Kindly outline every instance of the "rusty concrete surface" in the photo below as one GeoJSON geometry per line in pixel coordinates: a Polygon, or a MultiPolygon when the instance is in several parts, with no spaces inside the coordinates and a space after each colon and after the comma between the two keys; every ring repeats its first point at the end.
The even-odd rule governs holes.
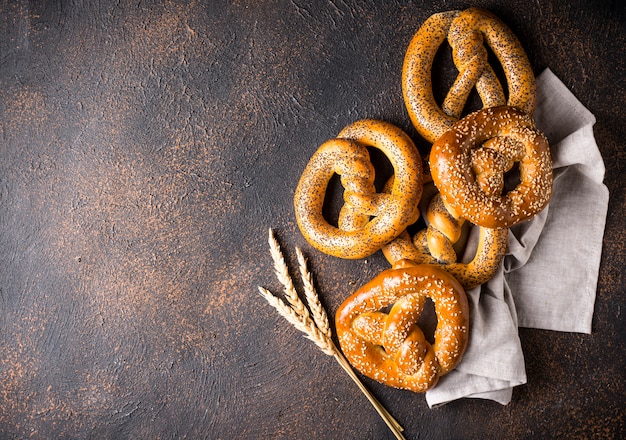
{"type": "Polygon", "coordinates": [[[473,5],[489,8],[512,28],[525,46],[536,74],[549,67],[598,118],[594,133],[607,166],[606,183],[611,194],[592,335],[520,329],[529,383],[516,388],[509,406],[478,400],[462,400],[431,411],[421,395],[389,389],[366,379],[365,383],[404,427],[408,439],[537,438],[624,438],[625,376],[624,275],[626,198],[624,190],[625,14],[620,2],[541,0],[424,2],[244,1],[83,2],[22,0],[0,5],[0,439],[236,438],[383,439],[393,436],[339,366],[289,326],[257,294],[257,284],[278,291],[266,245],[267,228],[274,227],[293,266],[293,246],[301,246],[310,259],[324,304],[331,314],[349,293],[388,266],[380,253],[363,260],[344,261],[315,252],[303,239],[295,223],[291,198],[301,171],[316,148],[350,122],[367,117],[384,119],[401,127],[426,151],[410,124],[401,96],[400,74],[405,47],[420,23],[434,12],[473,5]]]}

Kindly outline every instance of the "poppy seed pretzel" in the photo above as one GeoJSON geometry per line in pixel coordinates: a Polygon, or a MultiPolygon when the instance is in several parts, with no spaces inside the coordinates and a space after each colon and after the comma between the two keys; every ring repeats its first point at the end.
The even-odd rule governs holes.
{"type": "Polygon", "coordinates": [[[433,143],[459,119],[471,90],[475,87],[485,107],[505,105],[516,107],[529,114],[534,113],[536,85],[532,68],[525,52],[518,39],[504,23],[490,12],[475,7],[462,11],[449,11],[435,14],[428,18],[413,37],[406,52],[402,74],[402,85],[404,100],[412,122],[422,137],[433,143]],[[436,102],[432,90],[431,72],[435,56],[446,38],[452,48],[453,61],[460,72],[440,108],[436,102]],[[483,44],[485,40],[496,55],[502,66],[508,84],[508,100],[506,100],[503,88],[488,61],[487,51],[483,44]]]}
{"type": "Polygon", "coordinates": [[[418,204],[422,194],[422,162],[417,149],[410,138],[400,129],[392,124],[375,120],[361,120],[353,123],[342,130],[338,137],[325,142],[313,155],[301,176],[294,195],[294,208],[298,225],[305,239],[318,250],[340,258],[354,259],[367,257],[395,238],[408,226],[416,221],[419,216],[418,204]],[[370,161],[367,146],[378,148],[386,155],[394,169],[395,181],[389,193],[377,193],[374,184],[374,168],[370,161]],[[344,188],[344,204],[340,212],[337,226],[329,224],[323,215],[322,210],[328,183],[334,174],[339,174],[344,188]]]}

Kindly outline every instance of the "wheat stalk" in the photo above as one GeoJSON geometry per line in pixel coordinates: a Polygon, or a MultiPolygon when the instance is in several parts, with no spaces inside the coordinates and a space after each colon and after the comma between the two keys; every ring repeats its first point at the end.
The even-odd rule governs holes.
{"type": "Polygon", "coordinates": [[[259,286],[259,291],[265,300],[273,307],[291,324],[313,342],[326,354],[333,357],[356,384],[367,398],[390,429],[399,440],[404,440],[401,426],[363,384],[351,367],[348,361],[332,341],[332,335],[327,314],[320,301],[314,285],[312,276],[308,269],[305,257],[300,249],[296,248],[300,273],[303,283],[304,293],[308,306],[301,300],[296,290],[278,243],[270,227],[269,238],[270,251],[274,264],[275,274],[283,286],[287,302],[282,300],[263,287],[259,286]]]}

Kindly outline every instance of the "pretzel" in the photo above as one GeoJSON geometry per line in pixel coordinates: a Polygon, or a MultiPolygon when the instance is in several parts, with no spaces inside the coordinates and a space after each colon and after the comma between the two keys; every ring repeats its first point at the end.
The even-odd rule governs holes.
{"type": "MultiPolygon", "coordinates": [[[[455,277],[465,290],[469,290],[487,282],[495,275],[506,252],[508,229],[504,228],[487,228],[479,227],[479,232],[477,248],[471,261],[464,263],[458,261],[453,247],[455,243],[446,236],[434,236],[438,231],[434,226],[430,225],[425,229],[421,230],[412,238],[407,230],[382,248],[383,253],[390,264],[394,265],[403,260],[409,260],[419,264],[429,264],[438,266],[445,270],[455,277]],[[444,248],[444,259],[437,252],[437,247],[444,248]]],[[[459,230],[464,222],[464,219],[454,219],[459,230]]]]}
{"type": "Polygon", "coordinates": [[[465,117],[444,134],[433,144],[430,155],[430,168],[433,181],[439,190],[445,206],[457,217],[462,217],[477,225],[488,228],[506,228],[532,217],[546,206],[552,194],[552,162],[547,139],[535,126],[531,117],[516,108],[502,106],[480,110],[465,117]],[[515,162],[519,163],[520,182],[514,189],[503,195],[501,193],[504,183],[504,174],[515,162]],[[498,142],[490,142],[481,147],[483,142],[497,138],[498,142]],[[503,136],[509,140],[503,141],[503,136]]]}
{"type": "Polygon", "coordinates": [[[345,300],[336,313],[336,326],[338,339],[343,352],[354,367],[365,375],[386,385],[418,392],[424,392],[435,385],[440,377],[454,369],[463,356],[467,344],[469,327],[469,309],[465,292],[458,282],[446,271],[431,265],[418,265],[402,260],[392,268],[384,271],[345,300]],[[433,344],[429,343],[417,323],[428,297],[434,302],[437,324],[433,344]],[[388,313],[382,311],[391,305],[388,313]]]}
{"type": "Polygon", "coordinates": [[[470,92],[475,87],[485,107],[505,105],[516,107],[529,114],[534,113],[536,85],[531,65],[523,48],[517,38],[505,24],[490,12],[475,7],[462,11],[449,11],[436,14],[427,19],[411,40],[405,56],[402,75],[402,84],[404,100],[412,122],[421,136],[432,143],[459,120],[470,92]],[[431,73],[434,57],[446,38],[452,48],[453,61],[459,71],[458,76],[440,108],[433,95],[431,73]],[[508,101],[505,96],[503,88],[488,61],[488,53],[483,44],[485,39],[501,63],[508,86],[508,101]]]}
{"type": "Polygon", "coordinates": [[[351,124],[339,133],[338,137],[325,142],[314,154],[307,165],[295,190],[294,205],[297,223],[306,240],[318,250],[337,257],[352,259],[367,257],[395,238],[409,225],[415,222],[419,216],[418,204],[422,193],[422,163],[418,151],[410,138],[399,128],[389,123],[373,120],[361,120],[351,124]],[[370,159],[366,146],[378,148],[386,155],[394,169],[395,180],[389,193],[377,193],[374,184],[375,171],[370,159]],[[328,183],[335,173],[339,174],[344,188],[344,204],[340,211],[337,226],[329,224],[324,217],[322,211],[328,183]]]}

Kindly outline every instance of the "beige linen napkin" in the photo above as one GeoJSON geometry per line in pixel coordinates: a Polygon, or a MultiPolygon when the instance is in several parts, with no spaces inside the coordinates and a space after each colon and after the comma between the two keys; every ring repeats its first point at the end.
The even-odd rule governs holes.
{"type": "MultiPolygon", "coordinates": [[[[517,328],[524,327],[572,332],[590,333],[608,202],[608,190],[604,184],[604,164],[593,135],[594,117],[548,68],[537,78],[537,105],[534,117],[538,128],[544,132],[550,141],[555,179],[552,199],[548,207],[532,220],[510,228],[507,254],[497,275],[486,284],[467,292],[471,310],[470,339],[463,360],[455,370],[442,378],[437,386],[426,393],[426,399],[431,408],[461,398],[485,398],[507,405],[510,401],[513,387],[526,383],[525,365],[517,328]]],[[[476,241],[477,230],[470,233],[470,241],[476,241]]],[[[472,250],[463,259],[471,258],[472,250]]]]}

